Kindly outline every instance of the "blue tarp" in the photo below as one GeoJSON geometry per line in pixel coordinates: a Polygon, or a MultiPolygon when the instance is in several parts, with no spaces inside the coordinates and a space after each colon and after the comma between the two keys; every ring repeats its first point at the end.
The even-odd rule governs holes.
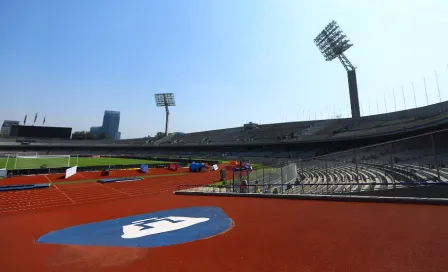
{"type": "Polygon", "coordinates": [[[140,167],[141,172],[146,173],[148,173],[148,165],[146,165],[142,164],[140,167]]]}
{"type": "Polygon", "coordinates": [[[190,170],[192,172],[201,170],[201,169],[204,165],[201,163],[194,162],[190,163],[189,171],[190,170]]]}

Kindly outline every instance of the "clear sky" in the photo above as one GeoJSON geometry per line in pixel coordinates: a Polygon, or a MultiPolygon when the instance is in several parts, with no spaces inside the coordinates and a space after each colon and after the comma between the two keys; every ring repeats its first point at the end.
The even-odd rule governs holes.
{"type": "Polygon", "coordinates": [[[422,80],[426,77],[429,103],[439,102],[435,76],[437,70],[442,100],[448,100],[448,31],[448,0],[384,0],[370,1],[348,0],[221,0],[128,0],[80,0],[72,1],[50,0],[1,0],[0,8],[0,119],[22,120],[27,112],[29,123],[39,111],[39,123],[46,116],[47,125],[70,126],[77,130],[88,130],[90,126],[101,125],[104,109],[121,111],[120,130],[123,138],[141,137],[164,130],[164,110],[154,106],[154,93],[175,92],[177,107],[172,108],[170,130],[188,132],[238,126],[246,122],[268,123],[332,117],[335,113],[347,117],[349,100],[346,73],[339,61],[325,62],[312,40],[332,20],[336,20],[355,45],[346,54],[357,67],[360,101],[365,115],[394,110],[392,90],[395,89],[397,111],[404,108],[402,85],[404,89],[407,108],[415,106],[412,89],[414,83],[418,107],[427,104],[422,80]]]}

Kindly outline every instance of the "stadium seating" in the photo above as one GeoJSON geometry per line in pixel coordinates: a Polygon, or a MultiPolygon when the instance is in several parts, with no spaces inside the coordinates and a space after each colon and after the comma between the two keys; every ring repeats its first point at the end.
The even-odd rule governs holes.
{"type": "MultiPolygon", "coordinates": [[[[448,125],[448,101],[424,107],[391,113],[363,117],[359,119],[345,119],[319,120],[299,122],[293,122],[259,125],[245,126],[215,130],[181,134],[174,134],[160,139],[150,138],[143,138],[123,140],[69,140],[47,139],[32,139],[0,138],[0,149],[11,147],[23,146],[24,150],[33,150],[34,146],[38,152],[47,147],[53,151],[54,148],[60,148],[66,155],[68,150],[77,150],[73,153],[88,152],[90,146],[93,152],[107,153],[108,148],[112,147],[116,150],[126,151],[128,147],[145,147],[156,146],[166,148],[174,148],[178,146],[187,146],[234,145],[277,143],[298,143],[336,141],[357,138],[374,138],[378,136],[390,135],[412,131],[416,131],[442,125],[448,125]],[[23,140],[29,141],[25,144],[21,143],[23,140]]],[[[311,150],[307,153],[303,151],[282,153],[259,151],[241,155],[249,157],[264,157],[271,156],[280,158],[284,157],[291,158],[304,158],[328,151],[311,150]]],[[[175,155],[180,152],[174,152],[170,155],[175,155]]],[[[202,154],[201,156],[209,157],[211,156],[202,154]]]]}
{"type": "Polygon", "coordinates": [[[443,102],[438,104],[420,108],[386,114],[367,116],[358,120],[352,119],[341,119],[314,121],[281,123],[274,124],[258,125],[254,128],[237,127],[233,128],[177,135],[167,141],[161,142],[160,145],[195,145],[245,143],[256,143],[292,141],[322,141],[336,139],[347,139],[363,137],[372,137],[380,135],[385,135],[397,133],[405,131],[410,131],[447,123],[448,109],[448,102],[443,102]]]}

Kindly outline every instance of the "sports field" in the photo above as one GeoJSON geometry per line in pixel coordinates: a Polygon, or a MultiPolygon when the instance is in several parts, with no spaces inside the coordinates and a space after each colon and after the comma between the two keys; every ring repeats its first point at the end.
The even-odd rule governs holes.
{"type": "MultiPolygon", "coordinates": [[[[8,160],[5,158],[0,158],[0,168],[5,168],[5,165],[8,170],[19,169],[35,169],[39,168],[43,165],[45,165],[49,168],[66,167],[68,166],[69,160],[67,157],[59,157],[57,158],[21,158],[17,159],[17,163],[15,158],[11,158],[8,160]]],[[[92,166],[124,165],[143,164],[152,164],[169,163],[166,161],[142,160],[138,159],[114,158],[102,157],[98,158],[82,157],[70,157],[70,166],[78,165],[79,167],[92,166]]]]}

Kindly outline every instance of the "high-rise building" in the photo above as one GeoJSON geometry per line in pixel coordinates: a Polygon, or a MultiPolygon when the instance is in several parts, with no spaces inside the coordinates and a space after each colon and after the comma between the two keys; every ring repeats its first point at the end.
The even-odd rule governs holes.
{"type": "Polygon", "coordinates": [[[108,137],[112,137],[114,140],[118,140],[120,136],[118,133],[119,133],[120,112],[118,111],[105,111],[103,119],[102,130],[101,132],[104,132],[108,137]]]}
{"type": "Polygon", "coordinates": [[[21,123],[18,121],[4,120],[4,121],[1,127],[0,134],[3,136],[10,136],[11,126],[16,125],[18,126],[21,123]]]}
{"type": "Polygon", "coordinates": [[[102,132],[102,127],[100,126],[94,126],[90,128],[90,133],[94,134],[98,134],[102,132]]]}

